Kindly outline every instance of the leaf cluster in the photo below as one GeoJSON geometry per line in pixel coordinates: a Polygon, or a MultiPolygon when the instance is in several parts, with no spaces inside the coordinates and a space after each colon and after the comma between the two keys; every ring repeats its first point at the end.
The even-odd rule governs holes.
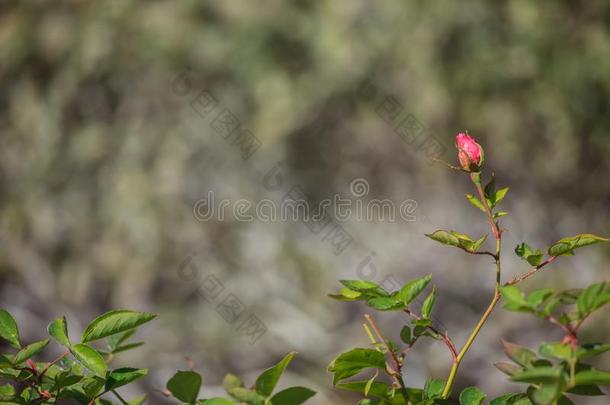
{"type": "Polygon", "coordinates": [[[217,405],[235,405],[239,404],[258,405],[300,405],[315,395],[315,392],[307,388],[298,386],[286,388],[274,394],[275,387],[286,368],[296,353],[291,352],[275,365],[263,371],[257,378],[254,384],[249,387],[245,387],[243,381],[237,376],[230,374],[226,375],[223,381],[223,386],[230,398],[217,397],[205,398],[199,398],[202,382],[202,378],[200,374],[194,371],[179,371],[166,383],[167,392],[176,399],[186,404],[217,405]]]}
{"type": "Polygon", "coordinates": [[[25,345],[21,342],[18,325],[13,317],[8,311],[0,309],[0,337],[14,348],[14,352],[0,355],[0,377],[9,382],[0,387],[0,402],[16,404],[40,404],[60,402],[66,400],[81,404],[113,404],[105,396],[111,392],[123,403],[134,405],[143,403],[146,396],[134,398],[127,402],[121,398],[116,390],[147,375],[148,369],[127,367],[112,369],[109,364],[115,354],[138,347],[144,343],[138,342],[128,342],[138,327],[154,319],[156,315],[150,313],[121,310],[110,311],[91,321],[77,341],[70,339],[65,316],[54,320],[48,327],[49,338],[25,345]],[[65,352],[55,360],[48,362],[39,362],[34,360],[48,345],[52,339],[64,348],[65,352]]]}

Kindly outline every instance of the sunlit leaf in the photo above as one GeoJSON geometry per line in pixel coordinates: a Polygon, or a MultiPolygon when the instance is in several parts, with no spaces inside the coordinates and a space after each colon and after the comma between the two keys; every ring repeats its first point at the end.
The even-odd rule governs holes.
{"type": "Polygon", "coordinates": [[[334,373],[333,384],[336,385],[339,381],[355,375],[367,368],[374,368],[385,369],[386,366],[384,354],[376,350],[363,348],[357,348],[341,354],[335,359],[331,363],[328,368],[329,372],[334,373]]]}
{"type": "Polygon", "coordinates": [[[468,387],[463,390],[460,394],[459,399],[460,405],[481,405],[486,397],[486,394],[476,387],[468,387]]]}
{"type": "Polygon", "coordinates": [[[91,371],[95,374],[100,377],[105,377],[107,368],[106,364],[103,358],[96,350],[85,344],[78,344],[71,346],[70,351],[79,362],[85,367],[91,371]]]}
{"type": "Polygon", "coordinates": [[[399,294],[401,298],[405,305],[409,305],[426,287],[430,283],[432,275],[428,275],[421,278],[411,280],[404,285],[401,289],[399,294]]]}
{"type": "Polygon", "coordinates": [[[48,327],[48,331],[50,335],[58,342],[64,346],[69,347],[71,345],[68,334],[66,318],[65,317],[61,317],[52,322],[48,327]]]}
{"type": "Polygon", "coordinates": [[[128,384],[134,381],[147,375],[148,371],[147,369],[125,368],[120,368],[112,371],[108,373],[107,378],[105,384],[105,388],[107,391],[115,389],[128,384]]]}
{"type": "Polygon", "coordinates": [[[295,352],[291,352],[284,357],[280,362],[273,366],[267,369],[262,373],[258,377],[255,384],[256,392],[265,397],[269,396],[273,391],[276,385],[284,371],[296,353],[295,352]]]}
{"type": "Polygon", "coordinates": [[[551,256],[572,255],[574,249],[578,248],[603,242],[607,242],[610,241],[609,239],[591,234],[580,234],[575,236],[563,238],[551,246],[548,250],[549,255],[551,256]]]}
{"type": "Polygon", "coordinates": [[[104,314],[92,321],[87,327],[83,333],[81,340],[84,343],[96,340],[135,328],[155,318],[155,314],[140,312],[125,310],[114,310],[104,314]]]}
{"type": "Polygon", "coordinates": [[[49,339],[44,339],[44,340],[33,343],[25,347],[18,352],[15,356],[13,360],[14,364],[20,364],[24,362],[32,357],[44,349],[49,343],[49,339]]]}
{"type": "Polygon", "coordinates": [[[8,342],[12,346],[17,349],[21,348],[19,340],[19,333],[17,325],[15,320],[9,312],[3,309],[0,309],[0,337],[8,342]]]}

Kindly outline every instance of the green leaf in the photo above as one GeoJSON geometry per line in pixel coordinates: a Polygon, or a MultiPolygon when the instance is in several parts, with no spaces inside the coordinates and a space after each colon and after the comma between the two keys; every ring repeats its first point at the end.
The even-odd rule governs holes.
{"type": "Polygon", "coordinates": [[[610,350],[610,343],[606,343],[604,344],[585,344],[578,347],[575,354],[576,358],[581,359],[592,357],[610,350]]]}
{"type": "Polygon", "coordinates": [[[331,363],[328,368],[329,372],[334,373],[333,384],[335,385],[342,380],[355,375],[367,368],[378,368],[384,370],[386,366],[384,354],[376,350],[364,348],[357,348],[341,354],[335,359],[331,363]]]}
{"type": "Polygon", "coordinates": [[[494,219],[497,219],[508,215],[509,213],[505,211],[501,211],[494,213],[493,216],[494,219]]]}
{"type": "Polygon", "coordinates": [[[405,308],[405,304],[401,301],[396,298],[390,297],[375,297],[367,300],[367,305],[375,309],[383,311],[392,310],[401,310],[405,308]]]}
{"type": "Polygon", "coordinates": [[[71,345],[68,335],[66,317],[61,317],[52,322],[48,327],[48,331],[51,337],[53,337],[57,342],[66,347],[70,347],[71,345]]]}
{"type": "Polygon", "coordinates": [[[475,241],[470,236],[453,231],[438,230],[430,234],[426,234],[424,235],[440,243],[451,246],[457,247],[464,250],[471,252],[476,252],[484,242],[488,236],[486,235],[475,241]]]}
{"type": "Polygon", "coordinates": [[[610,385],[610,372],[598,370],[591,368],[592,369],[580,371],[576,373],[575,378],[575,385],[610,385]]]}
{"type": "Polygon", "coordinates": [[[471,194],[466,194],[466,197],[471,204],[482,211],[485,212],[485,209],[479,198],[471,194]]]}
{"type": "Polygon", "coordinates": [[[566,385],[561,382],[558,382],[550,384],[543,384],[539,387],[531,390],[530,396],[535,404],[540,405],[546,405],[557,404],[556,400],[557,401],[561,395],[566,385]]]}
{"type": "Polygon", "coordinates": [[[79,343],[80,344],[73,345],[70,350],[74,357],[85,367],[91,371],[96,375],[100,377],[105,377],[107,368],[106,364],[103,358],[96,350],[85,344],[79,343]]]}
{"type": "Polygon", "coordinates": [[[361,299],[362,293],[357,291],[352,290],[346,287],[344,287],[340,290],[340,294],[329,294],[328,296],[331,298],[341,301],[345,301],[349,302],[352,301],[356,301],[359,299],[361,299]]]}
{"type": "Polygon", "coordinates": [[[255,405],[262,405],[266,399],[258,393],[256,391],[241,387],[237,387],[230,390],[229,393],[231,396],[239,401],[244,402],[248,404],[255,405]]]}
{"type": "Polygon", "coordinates": [[[552,367],[536,367],[524,371],[514,375],[511,378],[512,381],[532,383],[536,384],[551,383],[557,382],[562,376],[563,372],[561,369],[552,367]]]}
{"type": "Polygon", "coordinates": [[[15,320],[10,313],[3,309],[0,309],[0,337],[5,340],[13,347],[16,349],[20,349],[21,347],[19,340],[19,333],[17,325],[15,320]]]}
{"type": "Polygon", "coordinates": [[[508,286],[500,287],[501,294],[505,301],[504,308],[511,311],[526,312],[533,312],[533,309],[525,299],[523,295],[519,289],[513,285],[508,286]]]}
{"type": "Polygon", "coordinates": [[[466,250],[468,250],[476,253],[483,244],[487,238],[487,235],[484,235],[484,236],[480,238],[470,245],[470,248],[466,250]]]}
{"type": "MultiPolygon", "coordinates": [[[[385,383],[381,382],[374,382],[368,387],[368,391],[370,395],[381,398],[389,398],[390,394],[390,389],[385,383]]],[[[369,380],[362,381],[353,381],[342,383],[337,384],[337,387],[343,389],[350,391],[357,392],[364,394],[365,390],[367,389],[367,385],[369,385],[369,380]]]]}
{"type": "Polygon", "coordinates": [[[401,289],[399,295],[405,305],[409,305],[426,287],[430,283],[432,276],[427,274],[426,276],[408,281],[401,289]]]}
{"type": "Polygon", "coordinates": [[[49,343],[49,339],[44,339],[44,340],[33,343],[27,346],[18,352],[13,359],[13,363],[17,365],[22,363],[29,359],[44,349],[49,343]]]}
{"type": "Polygon", "coordinates": [[[490,208],[495,208],[495,206],[502,202],[506,195],[509,190],[509,187],[505,187],[495,192],[493,196],[488,200],[490,203],[490,208]]]}
{"type": "MultiPolygon", "coordinates": [[[[4,355],[0,354],[0,370],[6,368],[12,368],[13,365],[10,359],[4,355]]],[[[1,374],[0,377],[2,377],[1,374]]]]}
{"type": "Polygon", "coordinates": [[[177,371],[171,379],[167,382],[166,387],[172,394],[176,398],[186,403],[191,404],[195,403],[201,387],[202,379],[200,375],[193,371],[177,371]]]}
{"type": "Polygon", "coordinates": [[[125,310],[114,310],[104,314],[92,321],[87,327],[83,333],[81,340],[84,343],[96,340],[135,328],[155,318],[155,314],[125,310]]]}
{"type": "Polygon", "coordinates": [[[375,370],[375,372],[374,374],[367,382],[364,389],[364,395],[368,397],[370,391],[375,381],[379,374],[379,370],[375,370]]]}
{"type": "Polygon", "coordinates": [[[443,244],[456,247],[460,247],[460,243],[458,238],[450,233],[444,230],[438,230],[430,234],[424,234],[431,239],[443,244]]]}
{"type": "Polygon", "coordinates": [[[484,195],[487,200],[488,200],[494,196],[495,192],[496,180],[494,176],[492,174],[492,177],[486,185],[485,184],[484,191],[484,195]]]}
{"type": "Polygon", "coordinates": [[[584,290],[577,299],[577,306],[580,316],[584,318],[610,301],[610,284],[603,282],[601,283],[593,284],[584,290]]]}
{"type": "Polygon", "coordinates": [[[7,384],[0,386],[0,401],[8,400],[15,395],[15,389],[12,385],[8,384],[7,384]]]}
{"type": "Polygon", "coordinates": [[[412,337],[411,328],[408,326],[403,326],[402,330],[401,328],[400,336],[401,340],[406,344],[411,344],[412,342],[412,337]]]}
{"type": "Polygon", "coordinates": [[[72,370],[67,370],[56,375],[54,379],[55,381],[55,390],[60,389],[80,382],[83,377],[79,375],[75,375],[72,370]]]}
{"type": "Polygon", "coordinates": [[[528,295],[527,300],[528,304],[533,308],[536,308],[541,305],[553,295],[554,291],[553,289],[547,289],[541,289],[535,290],[528,295]]]}
{"type": "Polygon", "coordinates": [[[460,395],[459,398],[460,405],[481,405],[486,397],[486,394],[476,387],[468,387],[463,390],[460,395]]]}
{"type": "Polygon", "coordinates": [[[315,392],[307,388],[301,387],[292,387],[281,391],[276,394],[272,397],[270,401],[270,405],[299,405],[305,402],[309,399],[315,395],[315,392]]]}
{"type": "Polygon", "coordinates": [[[528,367],[531,365],[532,361],[536,359],[537,355],[533,351],[526,347],[522,346],[502,340],[503,349],[507,356],[516,363],[524,367],[528,367]]]}
{"type": "Polygon", "coordinates": [[[339,280],[344,286],[353,291],[360,292],[365,292],[379,288],[380,288],[378,284],[369,281],[363,280],[339,280]]]}
{"type": "Polygon", "coordinates": [[[542,355],[556,358],[564,360],[570,360],[575,355],[572,348],[569,344],[559,343],[544,343],[540,346],[539,351],[542,355]]]}
{"type": "Polygon", "coordinates": [[[571,237],[567,237],[560,240],[551,246],[548,250],[549,255],[551,256],[572,255],[574,249],[603,242],[608,242],[610,239],[609,239],[591,234],[581,234],[571,237]]]}
{"type": "Polygon", "coordinates": [[[445,381],[442,380],[429,378],[426,382],[424,388],[424,395],[426,399],[432,399],[439,398],[441,395],[445,385],[445,381]]]}
{"type": "Polygon", "coordinates": [[[243,387],[243,381],[238,377],[232,374],[228,374],[224,377],[223,381],[223,385],[224,389],[228,392],[230,389],[239,387],[243,387]]]}
{"type": "Polygon", "coordinates": [[[105,390],[108,391],[115,389],[128,384],[134,381],[147,375],[148,371],[147,369],[125,368],[121,368],[111,371],[108,375],[105,384],[105,390]]]}
{"type": "Polygon", "coordinates": [[[427,297],[422,305],[422,317],[428,319],[430,318],[431,312],[435,302],[436,298],[436,291],[434,287],[427,297]]]}
{"type": "Polygon", "coordinates": [[[265,397],[267,397],[271,395],[276,385],[284,371],[296,353],[294,352],[290,352],[277,364],[267,369],[260,374],[257,379],[255,384],[256,392],[265,397]]]}
{"type": "Polygon", "coordinates": [[[507,193],[509,188],[507,187],[501,189],[496,191],[496,180],[493,176],[484,189],[484,195],[490,208],[492,209],[502,201],[505,197],[507,193]]]}
{"type": "Polygon", "coordinates": [[[497,362],[499,363],[494,363],[494,366],[504,373],[510,376],[512,376],[518,373],[523,371],[523,368],[515,364],[506,362],[497,362]]]}
{"type": "Polygon", "coordinates": [[[522,244],[516,246],[515,251],[516,255],[522,259],[526,261],[531,265],[535,267],[541,264],[543,261],[544,254],[542,250],[538,249],[534,249],[525,243],[520,243],[522,244]]]}

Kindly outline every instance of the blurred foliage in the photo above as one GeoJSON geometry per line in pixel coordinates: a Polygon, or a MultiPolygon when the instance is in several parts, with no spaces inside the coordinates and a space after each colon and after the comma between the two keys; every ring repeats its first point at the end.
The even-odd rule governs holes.
{"type": "MultiPolygon", "coordinates": [[[[331,279],[354,278],[354,268],[373,250],[378,271],[409,277],[438,271],[448,286],[460,286],[449,272],[472,271],[482,280],[490,274],[458,255],[439,261],[422,235],[443,221],[453,185],[441,167],[432,165],[411,145],[405,143],[375,110],[390,95],[402,105],[401,117],[409,113],[448,147],[447,159],[453,161],[452,134],[467,128],[485,147],[487,161],[512,191],[511,212],[535,245],[544,246],[561,236],[589,230],[603,236],[609,234],[610,171],[610,5],[607,1],[493,2],[358,1],[189,1],[51,2],[46,1],[0,2],[0,274],[1,302],[25,325],[23,333],[36,335],[37,320],[49,321],[61,314],[84,320],[108,308],[127,307],[161,313],[149,345],[148,367],[176,362],[147,384],[159,388],[186,353],[203,362],[209,375],[222,375],[226,370],[254,372],[268,364],[267,357],[296,349],[302,353],[301,374],[320,369],[345,341],[361,339],[357,317],[322,298],[331,279]],[[418,222],[405,224],[349,224],[349,231],[359,242],[356,252],[338,258],[301,224],[240,223],[233,220],[201,222],[193,218],[192,205],[210,189],[234,200],[270,198],[259,173],[282,160],[287,178],[316,198],[346,191],[352,178],[365,177],[371,185],[371,197],[418,200],[418,222]],[[196,293],[197,283],[181,280],[176,271],[192,252],[200,253],[194,265],[199,275],[214,274],[265,322],[271,332],[252,347],[196,293]],[[192,110],[189,103],[200,90],[208,90],[262,141],[262,146],[247,163],[192,110]],[[172,90],[172,80],[186,70],[192,73],[192,93],[181,97],[172,90]],[[355,96],[362,81],[373,76],[379,92],[369,103],[355,96]],[[49,297],[59,297],[58,305],[49,305],[49,297]]],[[[478,286],[462,282],[464,293],[454,293],[459,305],[437,304],[440,316],[451,329],[470,322],[485,299],[477,297],[478,286]]],[[[601,278],[603,256],[590,255],[578,267],[557,269],[557,288],[601,278]]],[[[486,392],[500,392],[483,354],[470,363],[486,392]]],[[[497,336],[512,325],[507,315],[494,326],[499,331],[486,342],[497,350],[497,336]]],[[[421,367],[444,373],[447,364],[422,361],[421,367]]],[[[467,225],[474,212],[464,204],[459,222],[467,225]]],[[[342,400],[319,393],[313,401],[338,403],[342,400]]],[[[319,375],[313,383],[328,390],[329,380],[319,375]]],[[[599,334],[610,332],[610,326],[599,323],[599,334]]]]}

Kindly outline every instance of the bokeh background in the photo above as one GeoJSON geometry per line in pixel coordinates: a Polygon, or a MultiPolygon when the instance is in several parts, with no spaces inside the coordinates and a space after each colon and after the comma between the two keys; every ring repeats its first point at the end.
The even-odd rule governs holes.
{"type": "MultiPolygon", "coordinates": [[[[478,138],[486,150],[487,172],[495,171],[499,184],[512,187],[506,200],[505,278],[528,270],[511,252],[521,240],[541,248],[562,237],[584,232],[610,234],[610,3],[605,1],[497,2],[352,1],[140,1],[74,2],[0,1],[0,305],[16,315],[26,341],[43,337],[46,323],[65,313],[74,336],[98,313],[118,307],[154,311],[160,317],[138,334],[148,344],[116,361],[153,369],[145,382],[125,395],[148,392],[152,403],[168,403],[158,392],[175,369],[185,368],[188,355],[203,374],[206,394],[216,393],[226,371],[244,375],[248,381],[291,349],[300,353],[281,384],[307,385],[320,391],[311,404],[355,404],[356,397],[334,390],[325,367],[341,350],[368,344],[361,326],[364,307],[329,300],[325,295],[338,289],[337,279],[366,277],[377,281],[400,280],[432,273],[439,295],[435,317],[460,346],[492,295],[494,268],[486,257],[473,257],[431,242],[422,235],[441,227],[477,235],[487,231],[484,217],[463,198],[472,189],[467,177],[430,161],[432,155],[454,162],[453,135],[466,129],[478,138]],[[205,220],[194,215],[194,206],[212,190],[217,199],[279,202],[295,186],[314,201],[338,195],[355,200],[350,186],[355,178],[365,181],[369,191],[360,200],[389,199],[397,205],[406,200],[416,200],[415,221],[365,221],[355,218],[338,223],[353,241],[338,254],[332,240],[297,221],[239,221],[233,215],[205,220]],[[249,138],[224,137],[211,121],[224,109],[238,119],[249,138]],[[258,319],[267,331],[255,341],[240,326],[244,319],[258,319]],[[235,322],[217,309],[228,298],[244,311],[235,322]],[[201,292],[218,284],[224,289],[214,297],[201,292]],[[217,103],[213,113],[202,112],[211,96],[217,103]]],[[[562,337],[558,330],[524,315],[498,310],[463,363],[456,389],[477,383],[491,396],[521,387],[510,384],[491,363],[502,360],[500,337],[526,345],[562,337]]],[[[610,249],[605,246],[580,250],[576,257],[561,259],[522,286],[527,290],[542,286],[579,287],[610,277],[610,249]]],[[[409,385],[422,386],[426,375],[444,379],[451,364],[443,344],[426,342],[410,355],[405,376],[409,385]]],[[[607,313],[591,320],[582,337],[588,340],[607,339],[610,329],[607,313]]],[[[376,317],[389,336],[396,337],[404,319],[394,313],[376,317]]],[[[579,404],[603,404],[605,399],[577,399],[579,404]]]]}

